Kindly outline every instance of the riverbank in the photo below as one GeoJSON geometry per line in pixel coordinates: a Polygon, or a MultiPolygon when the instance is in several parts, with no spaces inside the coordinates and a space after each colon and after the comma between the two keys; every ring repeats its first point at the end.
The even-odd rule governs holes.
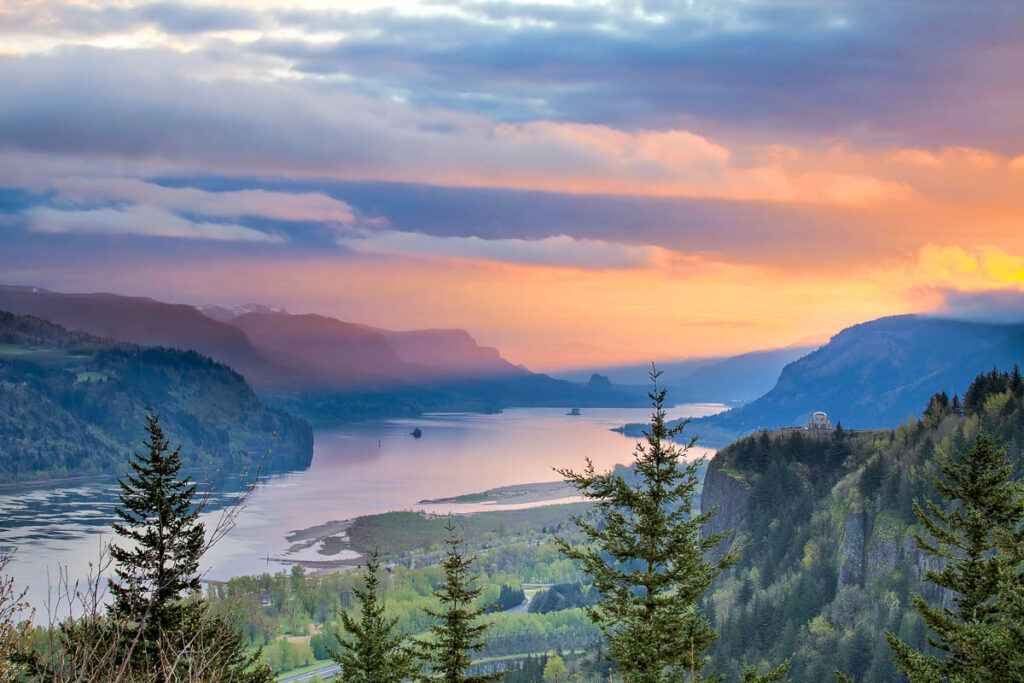
{"type": "MultiPolygon", "coordinates": [[[[416,511],[398,511],[357,517],[349,520],[335,520],[289,533],[286,538],[291,545],[288,552],[271,560],[301,566],[316,574],[328,573],[361,564],[368,553],[377,548],[387,561],[414,567],[432,561],[447,536],[446,525],[449,515],[420,510],[416,511]]],[[[505,538],[514,530],[548,531],[562,525],[572,516],[582,514],[592,503],[578,502],[554,502],[517,509],[455,513],[459,533],[472,545],[487,546],[498,539],[505,538]]]]}

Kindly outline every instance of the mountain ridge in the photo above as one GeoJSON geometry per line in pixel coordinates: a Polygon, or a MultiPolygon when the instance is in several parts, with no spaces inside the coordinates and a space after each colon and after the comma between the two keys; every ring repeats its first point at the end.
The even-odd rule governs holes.
{"type": "MultiPolygon", "coordinates": [[[[1024,324],[972,322],[910,313],[863,322],[840,331],[826,345],[784,366],[773,389],[747,404],[719,414],[693,420],[691,425],[706,445],[724,445],[738,437],[765,428],[803,426],[813,411],[822,410],[845,427],[859,429],[881,428],[904,421],[937,390],[952,394],[968,385],[978,369],[1011,366],[1024,358],[1024,324]]],[[[638,434],[636,425],[625,426],[626,434],[638,434]]]]}
{"type": "Polygon", "coordinates": [[[213,472],[235,473],[262,465],[267,472],[307,467],[312,457],[312,430],[308,423],[263,404],[238,372],[196,352],[144,346],[104,339],[79,331],[72,331],[40,318],[0,311],[0,481],[18,481],[123,472],[129,455],[141,439],[144,414],[149,407],[156,411],[173,443],[181,443],[185,466],[205,468],[213,472]]]}

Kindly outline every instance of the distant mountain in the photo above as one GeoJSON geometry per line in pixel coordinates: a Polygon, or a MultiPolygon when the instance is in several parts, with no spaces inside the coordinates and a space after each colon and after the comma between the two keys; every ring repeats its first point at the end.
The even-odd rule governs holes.
{"type": "MultiPolygon", "coordinates": [[[[774,388],[757,400],[719,415],[693,420],[692,428],[705,442],[722,443],[759,429],[805,424],[813,411],[826,410],[834,423],[840,420],[844,427],[860,429],[878,428],[903,421],[910,415],[914,415],[933,393],[946,390],[950,395],[968,385],[979,371],[1024,362],[1024,324],[994,324],[948,320],[916,315],[886,317],[842,330],[827,345],[785,366],[774,388]]],[[[636,427],[630,426],[626,433],[635,433],[636,427]]]]}
{"type": "MultiPolygon", "coordinates": [[[[656,364],[662,374],[659,383],[667,389],[672,403],[707,402],[734,404],[750,401],[763,395],[773,387],[785,365],[815,350],[817,346],[799,346],[752,352],[730,357],[697,358],[656,364]]],[[[576,381],[582,380],[595,371],[609,377],[616,385],[633,385],[635,391],[645,395],[648,389],[647,380],[651,366],[638,364],[559,374],[563,377],[576,381]]]]}
{"type": "Polygon", "coordinates": [[[317,315],[292,315],[280,309],[254,304],[238,307],[173,305],[146,298],[105,294],[65,294],[32,288],[0,286],[0,310],[33,315],[75,330],[122,341],[197,351],[240,372],[266,401],[322,424],[354,419],[417,415],[429,411],[494,411],[513,406],[564,406],[635,405],[643,400],[642,392],[625,392],[607,383],[573,383],[530,372],[505,360],[496,349],[478,345],[467,331],[442,329],[401,332],[380,329],[317,315]]]}
{"type": "Polygon", "coordinates": [[[0,286],[0,310],[40,317],[63,326],[119,341],[197,351],[242,373],[256,388],[267,391],[340,390],[364,389],[368,383],[403,384],[523,374],[529,372],[505,361],[496,349],[479,346],[465,330],[428,330],[393,332],[316,315],[290,315],[282,308],[253,304],[237,306],[167,304],[150,298],[103,293],[60,293],[32,287],[0,286]]]}
{"type": "Polygon", "coordinates": [[[211,304],[194,306],[203,314],[220,322],[229,322],[239,316],[250,313],[275,313],[286,314],[287,312],[284,308],[251,303],[238,306],[226,306],[211,304]]]}
{"type": "Polygon", "coordinates": [[[182,458],[187,467],[204,467],[212,477],[217,471],[234,472],[260,464],[276,433],[264,470],[277,471],[306,467],[312,458],[312,433],[309,424],[264,405],[238,373],[195,352],[136,346],[66,329],[35,317],[0,312],[0,482],[121,472],[143,437],[145,406],[152,405],[173,444],[182,443],[182,458]]]}
{"type": "Polygon", "coordinates": [[[322,389],[343,387],[352,390],[377,385],[391,385],[396,382],[408,383],[414,369],[401,360],[382,333],[367,327],[313,314],[301,315],[255,312],[241,315],[230,320],[230,324],[243,331],[261,355],[294,370],[303,380],[303,387],[322,389]]]}
{"type": "Polygon", "coordinates": [[[479,345],[467,331],[459,329],[426,329],[401,332],[378,330],[402,361],[418,367],[427,376],[444,376],[490,378],[527,375],[529,371],[524,367],[513,364],[502,358],[498,349],[479,345]]]}
{"type": "Polygon", "coordinates": [[[368,382],[409,383],[467,378],[482,379],[526,374],[530,371],[506,361],[495,348],[480,346],[467,331],[459,329],[435,329],[395,331],[347,322],[320,315],[293,315],[280,308],[254,304],[238,307],[198,306],[204,314],[242,329],[261,353],[319,379],[327,377],[357,384],[368,382]]]}
{"type": "Polygon", "coordinates": [[[278,384],[286,381],[290,370],[275,365],[259,354],[241,330],[204,315],[192,306],[166,303],[143,297],[130,297],[107,293],[60,293],[34,288],[0,286],[0,309],[23,315],[32,315],[73,330],[80,330],[100,337],[149,346],[161,346],[194,351],[230,366],[255,384],[278,384]]]}
{"type": "Polygon", "coordinates": [[[786,365],[816,350],[815,346],[800,346],[746,353],[698,367],[684,377],[678,378],[666,377],[665,382],[675,402],[690,402],[699,401],[731,404],[751,401],[772,389],[786,365]]]}
{"type": "MultiPolygon", "coordinates": [[[[633,386],[639,388],[647,386],[648,376],[652,365],[648,362],[609,366],[590,367],[551,373],[559,378],[571,381],[586,381],[594,372],[607,377],[615,384],[633,386]]],[[[672,383],[683,380],[697,369],[728,359],[728,356],[690,358],[671,361],[656,360],[657,367],[663,374],[663,379],[672,383]]]]}

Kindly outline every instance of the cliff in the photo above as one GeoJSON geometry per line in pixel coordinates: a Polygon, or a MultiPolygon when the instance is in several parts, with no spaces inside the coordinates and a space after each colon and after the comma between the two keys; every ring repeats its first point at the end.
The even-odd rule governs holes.
{"type": "Polygon", "coordinates": [[[712,650],[712,664],[721,671],[736,667],[742,657],[779,661],[793,655],[793,681],[825,681],[836,667],[860,680],[898,681],[887,648],[863,645],[881,642],[877,634],[890,631],[916,646],[925,647],[925,630],[910,602],[914,594],[949,605],[954,596],[923,581],[926,570],[941,568],[941,562],[917,548],[913,533],[920,532],[911,501],[940,498],[933,485],[938,457],[967,448],[981,429],[1000,438],[1024,466],[1024,383],[995,372],[979,376],[966,392],[961,414],[943,393],[933,397],[920,417],[892,429],[814,433],[801,430],[763,431],[737,441],[718,452],[708,467],[700,506],[703,513],[719,507],[704,533],[729,532],[728,538],[712,554],[715,558],[728,550],[743,551],[739,564],[715,582],[709,604],[722,638],[712,650]]]}

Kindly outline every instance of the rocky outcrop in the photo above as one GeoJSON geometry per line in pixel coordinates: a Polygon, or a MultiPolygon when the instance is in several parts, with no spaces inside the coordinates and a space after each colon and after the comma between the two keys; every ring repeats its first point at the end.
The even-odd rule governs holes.
{"type": "Polygon", "coordinates": [[[867,543],[865,558],[865,581],[869,584],[878,579],[882,579],[889,573],[894,571],[900,566],[901,554],[901,540],[904,530],[904,525],[900,521],[887,516],[879,516],[873,522],[873,527],[867,543]]]}
{"type": "Polygon", "coordinates": [[[865,574],[866,516],[859,504],[854,504],[849,507],[845,516],[839,548],[837,590],[852,586],[863,587],[865,574]]]}
{"type": "Polygon", "coordinates": [[[729,533],[716,550],[708,554],[708,559],[714,562],[728,552],[736,533],[747,514],[749,488],[743,475],[724,466],[717,456],[708,464],[701,495],[701,512],[706,514],[717,507],[717,512],[712,516],[702,531],[704,537],[723,532],[729,533]]]}

